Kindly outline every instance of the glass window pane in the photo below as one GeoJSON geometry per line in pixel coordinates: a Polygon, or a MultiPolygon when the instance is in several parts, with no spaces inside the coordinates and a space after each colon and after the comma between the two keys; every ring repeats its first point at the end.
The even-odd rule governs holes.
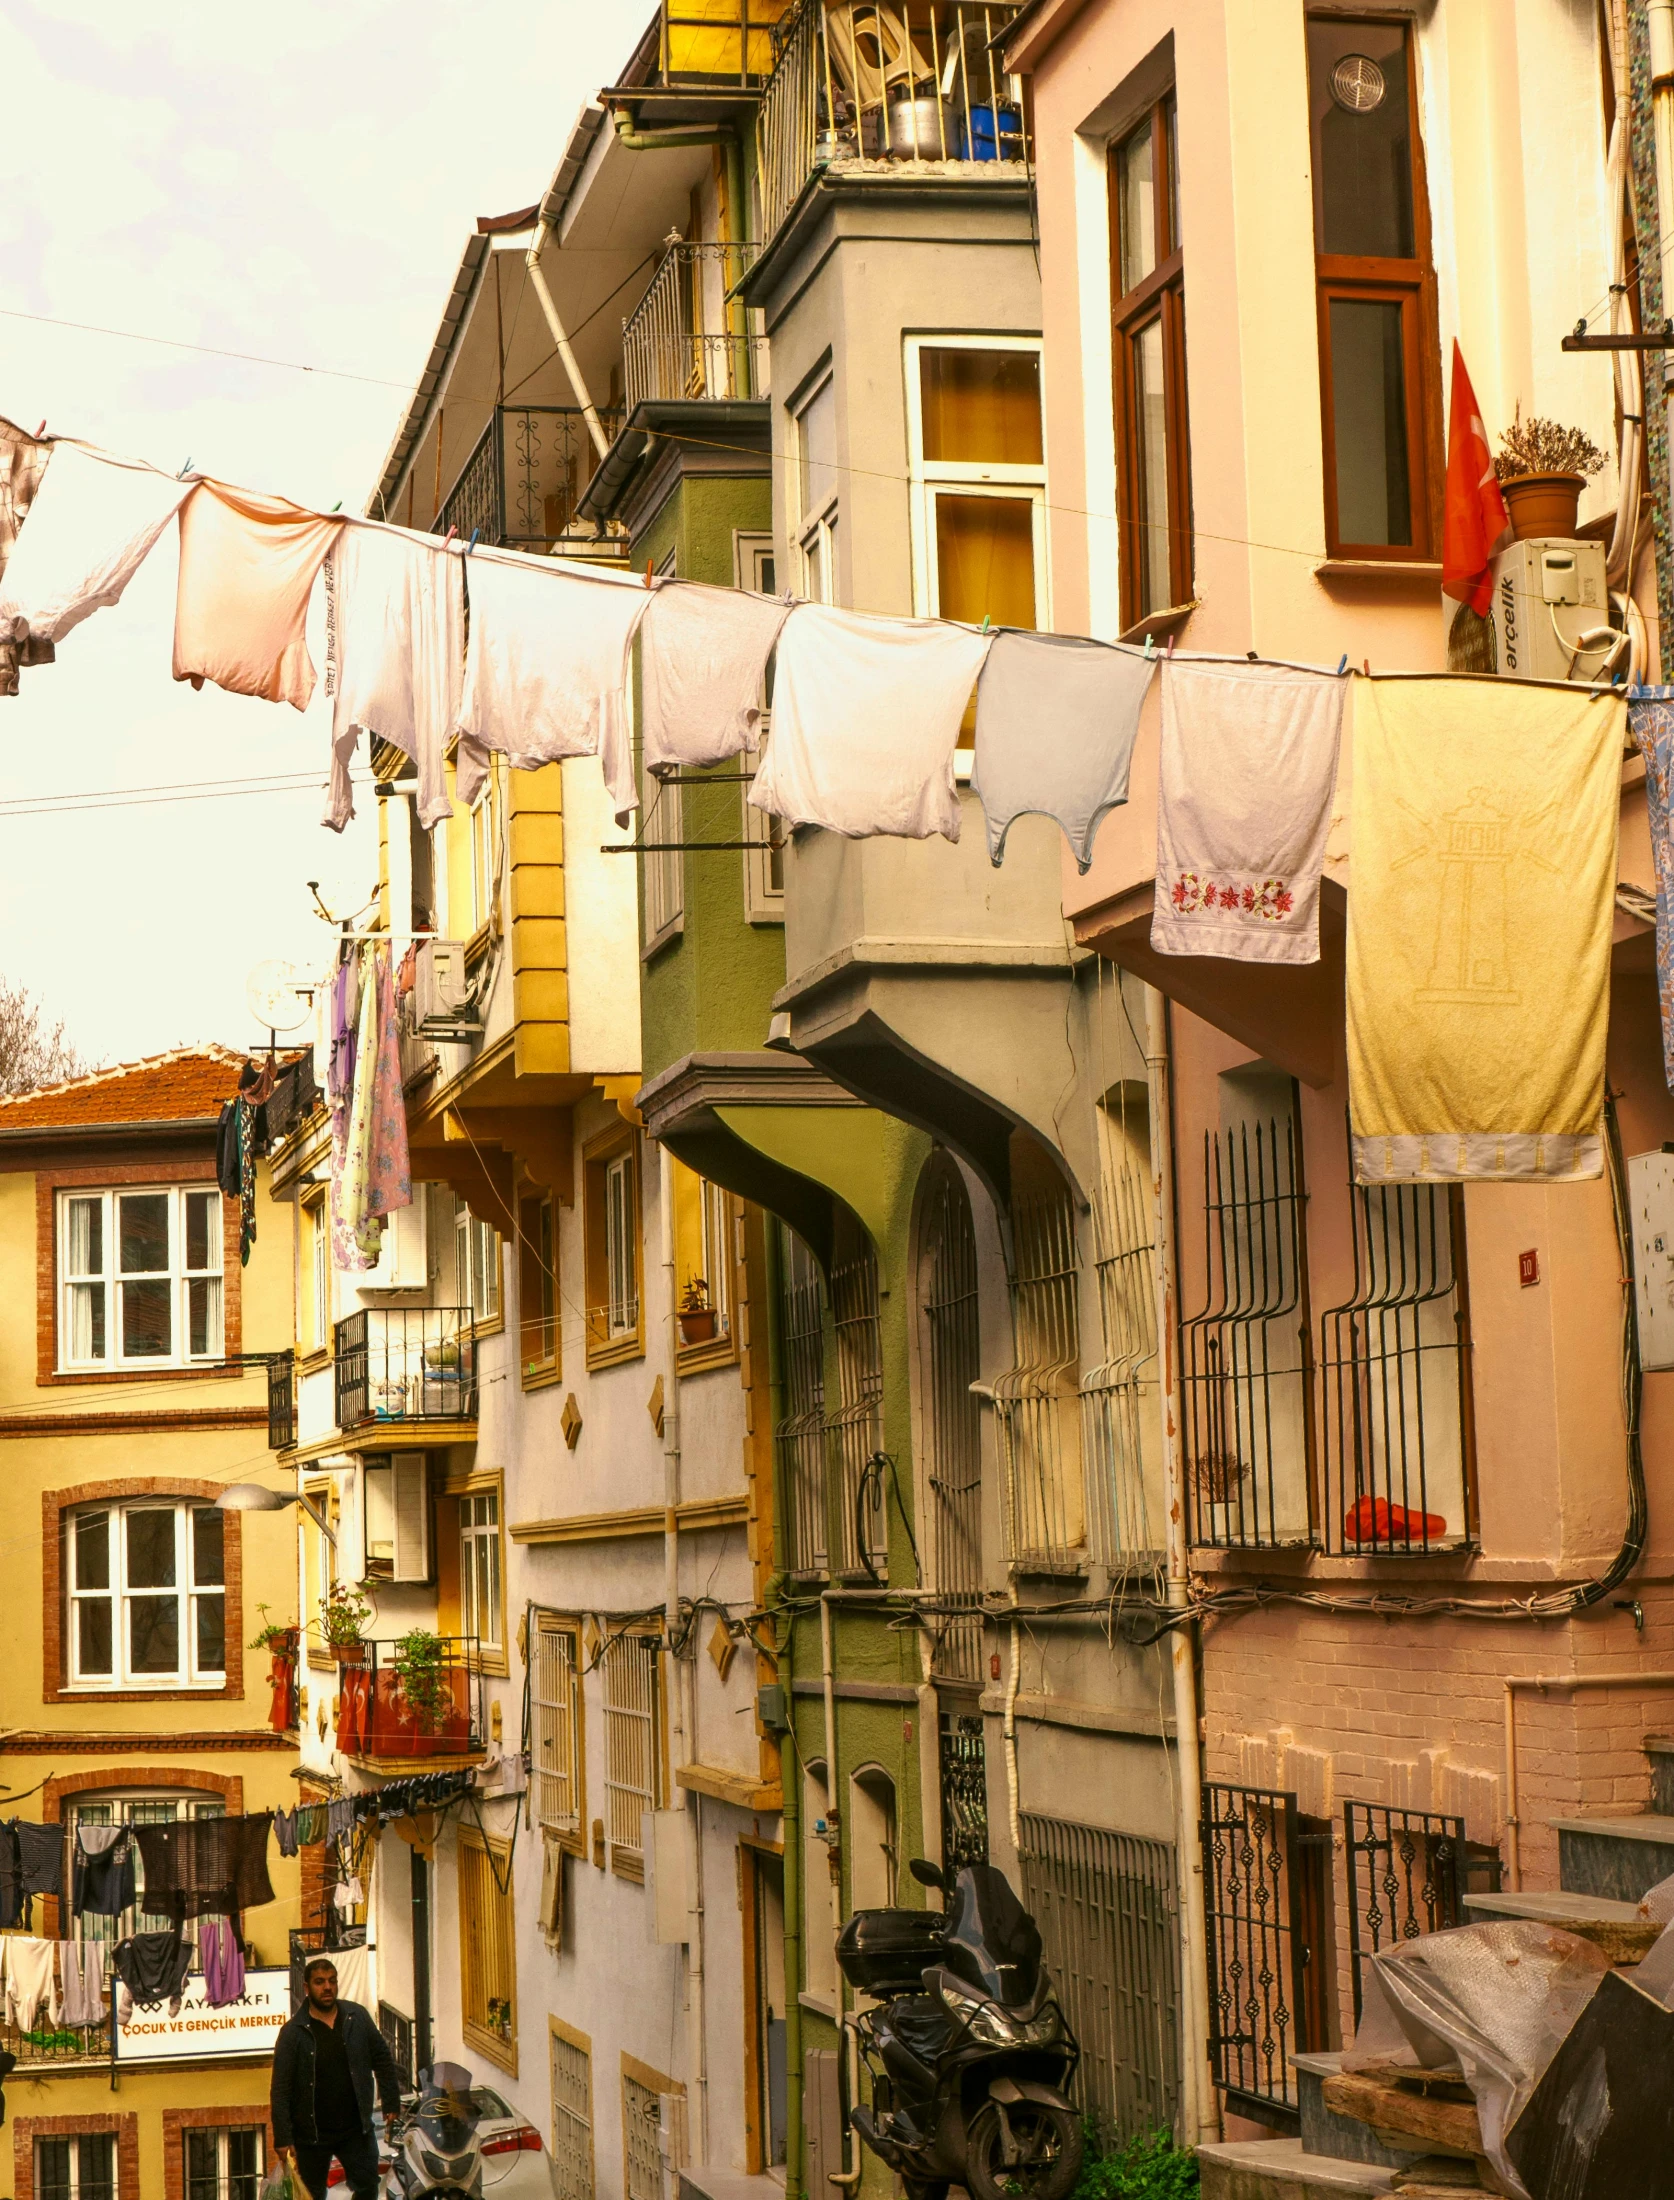
{"type": "Polygon", "coordinates": [[[67,1201],[68,1221],[66,1256],[68,1275],[79,1277],[98,1276],[104,1273],[103,1227],[103,1200],[98,1197],[78,1197],[67,1201]]]}
{"type": "Polygon", "coordinates": [[[217,1219],[214,1211],[220,1201],[217,1193],[190,1192],[185,1196],[186,1222],[186,1268],[192,1272],[219,1268],[219,1233],[214,1226],[217,1219]]]}
{"type": "Polygon", "coordinates": [[[101,1510],[76,1514],[74,1524],[74,1585],[78,1590],[107,1589],[111,1582],[109,1533],[110,1513],[101,1510]]]}
{"type": "Polygon", "coordinates": [[[1308,24],[1316,235],[1319,250],[1329,254],[1409,259],[1415,254],[1413,170],[1405,29],[1399,24],[1313,17],[1308,24]]]}
{"type": "Polygon", "coordinates": [[[220,1355],[222,1348],[222,1283],[220,1277],[192,1278],[187,1284],[188,1308],[188,1354],[195,1358],[214,1358],[220,1355]]]}
{"type": "Polygon", "coordinates": [[[935,497],[938,604],[940,616],[980,624],[985,614],[996,624],[1033,629],[1037,622],[1034,564],[1034,504],[1028,497],[1003,498],[943,493],[935,497]]]}
{"type": "Polygon", "coordinates": [[[124,1517],[127,1551],[126,1586],[133,1588],[173,1587],[176,1581],[175,1511],[171,1509],[146,1508],[129,1510],[124,1517]]]}
{"type": "Polygon", "coordinates": [[[111,1602],[105,1598],[92,1597],[75,1599],[76,1638],[75,1649],[75,1670],[78,1677],[90,1679],[110,1676],[112,1672],[113,1631],[111,1602]]]}
{"type": "Polygon", "coordinates": [[[921,378],[923,457],[928,461],[1037,465],[1043,463],[1039,354],[1033,350],[1014,352],[962,347],[925,349],[921,353],[921,378]]]}
{"type": "Polygon", "coordinates": [[[227,2200],[257,2200],[262,2171],[263,2134],[256,2129],[229,2131],[226,2135],[227,2157],[227,2200]]]}
{"type": "Polygon", "coordinates": [[[165,1277],[150,1281],[121,1284],[122,1355],[128,1359],[169,1357],[172,1349],[171,1288],[165,1277]]]}
{"type": "Polygon", "coordinates": [[[1146,324],[1131,340],[1138,533],[1137,555],[1141,582],[1141,613],[1166,608],[1170,601],[1168,462],[1164,327],[1160,317],[1146,324]]]}
{"type": "Polygon", "coordinates": [[[166,1273],[169,1266],[169,1201],[167,1193],[123,1194],[118,1199],[119,1220],[118,1241],[120,1271],[128,1275],[166,1273]]]}
{"type": "Polygon", "coordinates": [[[1119,235],[1119,279],[1121,294],[1126,297],[1157,265],[1153,124],[1150,117],[1119,145],[1115,154],[1119,235]]]}
{"type": "Polygon", "coordinates": [[[1336,464],[1338,538],[1344,545],[1403,546],[1412,542],[1402,305],[1397,301],[1332,298],[1329,303],[1330,358],[1336,464]]]}
{"type": "Polygon", "coordinates": [[[835,380],[828,380],[797,416],[797,443],[799,474],[800,513],[804,518],[820,511],[835,493],[837,485],[835,380]]]}
{"type": "Polygon", "coordinates": [[[41,2138],[36,2140],[36,2189],[39,2200],[72,2200],[71,2150],[74,2142],[67,2138],[41,2138]]]}
{"type": "Polygon", "coordinates": [[[194,1508],[192,1517],[193,1569],[192,1578],[196,1586],[221,1586],[224,1582],[224,1533],[225,1515],[213,1506],[194,1508]]]}
{"type": "Polygon", "coordinates": [[[129,1599],[129,1667],[132,1674],[176,1674],[179,1666],[179,1609],[175,1595],[162,1596],[137,1596],[129,1599]]]}
{"type": "Polygon", "coordinates": [[[106,1287],[103,1283],[71,1284],[67,1295],[64,1352],[67,1361],[76,1363],[103,1360],[106,1356],[106,1287]]]}
{"type": "Polygon", "coordinates": [[[218,2145],[219,2133],[213,2130],[188,2130],[185,2135],[187,2187],[187,2200],[221,2200],[219,2187],[218,2145]]]}
{"type": "Polygon", "coordinates": [[[223,1595],[208,1593],[195,1597],[195,1659],[197,1671],[205,1675],[222,1673],[225,1666],[225,1600],[223,1595]]]}

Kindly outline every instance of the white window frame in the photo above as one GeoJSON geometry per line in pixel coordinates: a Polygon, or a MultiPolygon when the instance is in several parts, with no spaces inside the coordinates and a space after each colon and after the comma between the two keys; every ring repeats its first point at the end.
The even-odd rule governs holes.
{"type": "Polygon", "coordinates": [[[222,1194],[216,1184],[149,1185],[143,1183],[102,1188],[62,1188],[57,1194],[58,1326],[58,1371],[124,1369],[144,1370],[216,1363],[223,1358],[225,1327],[224,1218],[222,1194]],[[162,1270],[119,1272],[119,1205],[126,1199],[164,1197],[168,1208],[168,1262],[162,1270]],[[122,1286],[162,1281],[169,1286],[171,1350],[165,1354],[131,1354],[124,1352],[122,1286]],[[73,1216],[77,1206],[96,1205],[100,1220],[100,1262],[97,1270],[75,1264],[73,1216]],[[78,1294],[97,1293],[103,1316],[103,1352],[76,1353],[78,1294]],[[191,1201],[207,1202],[206,1267],[187,1267],[188,1209],[191,1201]],[[207,1285],[208,1315],[205,1351],[190,1351],[192,1291],[207,1285]]]}
{"type": "Polygon", "coordinates": [[[1046,491],[1044,387],[1042,393],[1043,460],[1039,465],[975,465],[967,461],[927,461],[923,455],[922,353],[937,350],[1028,352],[1040,359],[1044,342],[1039,336],[924,333],[904,338],[904,361],[913,546],[914,611],[921,617],[941,616],[935,548],[935,502],[941,492],[1025,500],[1031,505],[1037,630],[1046,632],[1051,626],[1046,491]]]}
{"type": "Polygon", "coordinates": [[[122,2188],[119,2137],[115,2132],[58,2132],[37,2134],[33,2142],[34,2190],[38,2196],[48,2189],[42,2170],[42,2148],[62,2143],[69,2148],[70,2173],[66,2200],[83,2200],[80,2156],[82,2147],[92,2142],[108,2150],[110,2166],[108,2186],[102,2177],[89,2189],[102,2195],[107,2191],[118,2200],[129,2200],[122,2188]]]}
{"type": "Polygon", "coordinates": [[[792,427],[794,457],[789,472],[789,491],[794,507],[793,535],[798,554],[803,596],[827,605],[836,603],[836,550],[842,500],[839,487],[841,468],[834,453],[831,463],[832,481],[828,492],[805,503],[803,479],[808,415],[829,391],[832,401],[835,446],[836,400],[834,367],[829,359],[788,408],[792,427]]]}
{"type": "Polygon", "coordinates": [[[329,1194],[323,1191],[319,1197],[302,1208],[309,1222],[313,1304],[311,1332],[308,1341],[311,1350],[323,1350],[331,1342],[333,1331],[333,1312],[332,1299],[334,1274],[330,1251],[330,1221],[329,1194]]]}
{"type": "Polygon", "coordinates": [[[489,923],[494,912],[499,880],[500,830],[499,759],[490,752],[483,784],[468,813],[469,849],[468,867],[471,896],[471,937],[489,923]]]}
{"type": "Polygon", "coordinates": [[[501,1254],[499,1234],[491,1224],[475,1216],[466,1202],[455,1194],[455,1239],[456,1283],[461,1307],[468,1311],[472,1326],[497,1324],[501,1313],[501,1254]]]}
{"type": "Polygon", "coordinates": [[[479,1650],[497,1654],[503,1651],[503,1555],[499,1489],[487,1487],[462,1493],[459,1502],[461,1632],[468,1638],[474,1638],[479,1650]]]}
{"type": "Polygon", "coordinates": [[[699,1178],[702,1274],[709,1288],[710,1305],[716,1316],[716,1338],[732,1340],[734,1328],[735,1215],[730,1192],[706,1178],[699,1178]]]}
{"type": "Polygon", "coordinates": [[[584,1783],[580,1629],[578,1621],[539,1610],[531,1615],[534,1627],[530,1682],[532,1722],[532,1768],[537,1823],[574,1843],[580,1841],[585,1804],[584,1783]]]}
{"type": "Polygon", "coordinates": [[[603,1210],[606,1282],[605,1331],[608,1343],[637,1334],[639,1323],[639,1256],[635,1153],[629,1148],[608,1157],[603,1166],[603,1210]]]}
{"type": "Polygon", "coordinates": [[[215,1509],[199,1500],[163,1497],[138,1497],[67,1508],[63,1515],[68,1607],[67,1689],[80,1693],[222,1690],[226,1685],[227,1626],[238,1624],[238,1613],[228,1610],[224,1539],[221,1582],[197,1582],[193,1515],[215,1509]],[[134,1669],[129,1662],[132,1608],[138,1599],[168,1597],[171,1593],[176,1604],[178,1658],[173,1673],[134,1669]],[[128,1582],[128,1519],[145,1512],[170,1512],[174,1520],[174,1584],[158,1586],[128,1582]],[[111,1618],[111,1672],[86,1674],[81,1667],[81,1611],[102,1604],[109,1607],[111,1618]],[[222,1600],[223,1652],[220,1667],[199,1666],[197,1650],[197,1623],[199,1603],[213,1596],[222,1600]],[[82,1526],[102,1514],[105,1519],[108,1582],[82,1587],[82,1526]]]}
{"type": "Polygon", "coordinates": [[[183,2200],[194,2200],[194,2189],[189,2168],[189,2158],[194,2140],[211,2142],[215,2160],[213,2200],[231,2200],[233,2188],[230,2160],[230,2141],[235,2132],[256,2141],[253,2190],[259,2192],[265,2172],[265,2127],[257,2122],[243,2126],[184,2126],[180,2134],[181,2152],[180,2175],[183,2200]]]}

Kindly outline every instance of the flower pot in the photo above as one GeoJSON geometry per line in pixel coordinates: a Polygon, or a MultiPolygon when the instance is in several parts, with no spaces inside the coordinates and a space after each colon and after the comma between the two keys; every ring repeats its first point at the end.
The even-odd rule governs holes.
{"type": "Polygon", "coordinates": [[[366,1661],[366,1646],[364,1642],[330,1644],[331,1655],[339,1665],[363,1665],[366,1661]]]}
{"type": "Polygon", "coordinates": [[[1579,500],[1586,483],[1580,474],[1533,474],[1507,479],[1500,484],[1508,508],[1515,538],[1521,541],[1536,539],[1574,539],[1577,533],[1579,500]]]}
{"type": "Polygon", "coordinates": [[[682,1344],[693,1346],[712,1341],[716,1333],[716,1313],[712,1307],[679,1312],[678,1319],[682,1344]]]}

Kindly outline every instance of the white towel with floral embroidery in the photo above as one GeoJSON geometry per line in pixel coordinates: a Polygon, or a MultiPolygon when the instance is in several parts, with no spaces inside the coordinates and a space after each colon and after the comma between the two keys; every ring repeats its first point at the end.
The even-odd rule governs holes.
{"type": "Polygon", "coordinates": [[[1302,965],[1319,960],[1318,901],[1347,682],[1334,674],[1272,663],[1173,659],[1163,664],[1155,903],[1151,941],[1157,952],[1302,965]]]}

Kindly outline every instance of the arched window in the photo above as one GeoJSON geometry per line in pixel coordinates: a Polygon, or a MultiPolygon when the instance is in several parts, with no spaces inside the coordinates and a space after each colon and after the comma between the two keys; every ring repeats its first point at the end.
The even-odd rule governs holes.
{"type": "Polygon", "coordinates": [[[849,1779],[849,1815],[845,1841],[849,1851],[851,1907],[855,1910],[890,1907],[898,1902],[899,1862],[895,1781],[882,1768],[874,1765],[858,1769],[849,1779]]]}
{"type": "Polygon", "coordinates": [[[1033,1139],[1015,1133],[1012,1142],[1012,1198],[1014,1364],[994,1385],[994,1402],[1005,1472],[1006,1553],[1014,1568],[1024,1572],[1075,1574],[1085,1571],[1087,1535],[1079,1404],[1078,1246],[1074,1209],[1067,1182],[1049,1153],[1033,1139]]]}

